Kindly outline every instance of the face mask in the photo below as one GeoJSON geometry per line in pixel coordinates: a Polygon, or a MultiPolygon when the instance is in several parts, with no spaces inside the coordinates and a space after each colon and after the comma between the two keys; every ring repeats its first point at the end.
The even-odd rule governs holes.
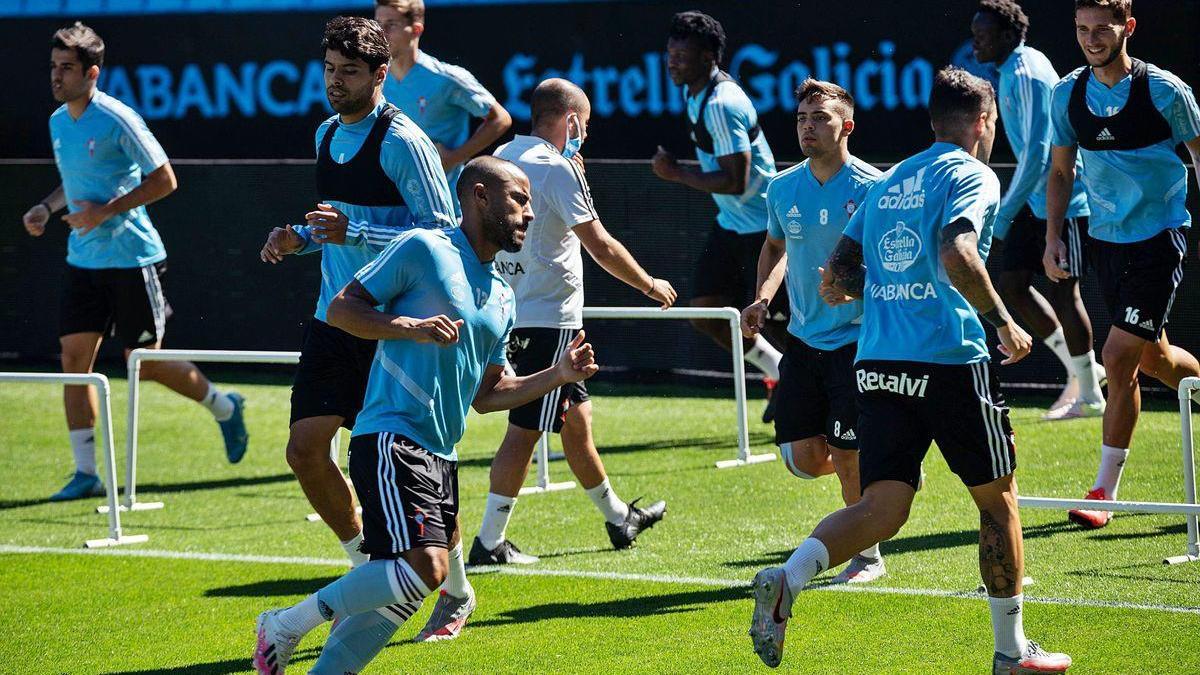
{"type": "Polygon", "coordinates": [[[578,115],[572,113],[567,117],[568,127],[568,137],[565,143],[561,154],[566,158],[570,159],[578,153],[583,143],[583,130],[578,115]],[[573,138],[569,136],[570,132],[570,125],[573,118],[577,135],[573,138]]]}

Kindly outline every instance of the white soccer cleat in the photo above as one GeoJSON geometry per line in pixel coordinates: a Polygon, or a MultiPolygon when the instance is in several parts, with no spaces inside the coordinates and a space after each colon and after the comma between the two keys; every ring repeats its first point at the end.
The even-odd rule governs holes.
{"type": "Polygon", "coordinates": [[[1103,417],[1106,407],[1106,403],[1103,399],[1095,403],[1076,400],[1067,407],[1049,411],[1042,418],[1046,421],[1059,421],[1073,419],[1103,417]]]}
{"type": "Polygon", "coordinates": [[[781,664],[787,621],[791,614],[792,596],[787,584],[786,574],[781,566],[762,570],[755,577],[752,585],[755,601],[755,605],[749,634],[752,640],[754,651],[766,665],[773,668],[777,667],[781,664]]]}
{"type": "Polygon", "coordinates": [[[476,597],[472,588],[467,598],[459,598],[442,590],[432,612],[424,628],[414,637],[414,641],[419,642],[452,640],[459,636],[468,619],[476,608],[476,597]]]}
{"type": "Polygon", "coordinates": [[[1033,675],[1045,673],[1065,673],[1072,664],[1072,658],[1066,654],[1047,652],[1035,642],[1028,641],[1024,652],[1019,658],[1009,657],[998,652],[994,653],[992,675],[1033,675]]]}
{"type": "Polygon", "coordinates": [[[260,614],[257,620],[257,643],[252,661],[253,670],[260,675],[283,675],[301,636],[289,632],[282,628],[277,615],[284,610],[272,610],[260,614]]]}
{"type": "Polygon", "coordinates": [[[882,558],[870,558],[860,555],[855,555],[845,569],[832,580],[831,584],[859,584],[874,581],[886,575],[886,569],[882,558]]]}
{"type": "Polygon", "coordinates": [[[1061,392],[1057,400],[1049,408],[1047,415],[1055,411],[1069,406],[1079,399],[1081,391],[1078,378],[1072,375],[1068,378],[1068,382],[1061,392]]]}

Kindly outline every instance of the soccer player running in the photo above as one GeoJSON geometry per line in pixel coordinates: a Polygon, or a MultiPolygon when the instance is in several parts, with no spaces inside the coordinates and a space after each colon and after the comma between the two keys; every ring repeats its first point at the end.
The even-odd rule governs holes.
{"type": "MultiPolygon", "coordinates": [[[[728,74],[719,69],[725,44],[724,28],[712,17],[694,10],[673,15],[668,38],[668,70],[674,84],[683,86],[686,103],[685,119],[700,166],[696,168],[679,164],[674,156],[660,146],[651,163],[656,176],[712,195],[719,211],[693,275],[691,307],[744,307],[754,299],[757,260],[764,241],[767,220],[766,187],[775,172],[774,156],[758,123],[757,114],[748,96],[728,74]]],[[[769,393],[779,377],[780,351],[762,335],[744,341],[744,360],[764,372],[769,393]]],[[[728,327],[721,320],[697,319],[691,324],[727,351],[732,348],[728,327]]],[[[774,299],[768,331],[779,346],[786,342],[786,332],[781,319],[786,320],[787,300],[782,292],[774,299]]],[[[770,404],[764,414],[764,423],[771,420],[773,408],[770,404]]]]}
{"type": "MultiPolygon", "coordinates": [[[[375,17],[387,36],[391,52],[388,77],[385,81],[383,91],[385,99],[402,110],[435,142],[450,186],[454,186],[462,169],[462,163],[483,151],[508,131],[512,124],[511,116],[470,72],[461,67],[444,63],[418,48],[425,29],[425,6],[423,0],[376,0],[375,17]],[[482,122],[470,132],[471,117],[482,118],[482,122]]],[[[456,217],[461,215],[457,197],[452,193],[456,217]]]]}
{"type": "MultiPolygon", "coordinates": [[[[1168,342],[1165,329],[1186,258],[1185,228],[1192,222],[1186,207],[1188,172],[1174,150],[1184,142],[1196,168],[1200,166],[1200,111],[1191,89],[1172,73],[1130,57],[1126,46],[1136,27],[1129,0],[1075,0],[1076,36],[1088,65],[1069,74],[1054,88],[1052,115],[1053,133],[1052,166],[1047,189],[1048,232],[1043,263],[1048,278],[1061,284],[1068,275],[1062,268],[1068,254],[1059,240],[1076,172],[1076,153],[1083,157],[1082,177],[1093,212],[1090,231],[1094,264],[1112,323],[1102,351],[1109,384],[1098,475],[1086,499],[1115,500],[1140,410],[1139,370],[1175,389],[1183,378],[1200,374],[1200,365],[1192,354],[1168,342]]],[[[1112,512],[1100,510],[1072,510],[1069,519],[1086,528],[1101,528],[1109,522],[1112,512]]]]}
{"type": "MultiPolygon", "coordinates": [[[[790,309],[789,338],[780,369],[781,375],[776,391],[775,439],[786,467],[793,475],[808,480],[836,472],[845,504],[855,504],[861,496],[857,451],[858,408],[855,399],[854,362],[862,315],[861,299],[831,308],[820,298],[818,270],[835,248],[851,215],[865,202],[867,190],[879,180],[880,171],[851,155],[847,144],[854,129],[854,100],[846,90],[833,83],[807,79],[796,89],[796,129],[805,161],[775,176],[767,190],[768,228],[758,263],[756,301],[742,311],[742,330],[747,337],[756,337],[768,319],[770,303],[786,277],[790,309]]],[[[846,569],[834,580],[839,583],[865,583],[885,575],[885,567],[876,541],[854,556],[846,569]]]]}
{"type": "MultiPolygon", "coordinates": [[[[328,324],[328,308],[335,295],[398,234],[413,227],[450,228],[456,224],[447,186],[433,143],[407,116],[383,100],[382,87],[387,73],[388,45],[377,22],[362,18],[338,17],[327,24],[323,40],[327,96],[336,115],[320,125],[315,136],[318,193],[321,201],[302,227],[274,228],[260,255],[265,262],[277,263],[286,255],[321,251],[322,284],[313,319],[307,323],[292,393],[287,459],[310,503],[340,541],[353,566],[367,562],[367,554],[361,550],[363,534],[350,487],[328,449],[340,427],[351,429],[362,406],[377,343],[328,324]]],[[[450,573],[438,604],[465,604],[474,595],[465,574],[460,542],[452,542],[450,573]]]]}
{"type": "MultiPolygon", "coordinates": [[[[532,131],[500,147],[494,154],[519,166],[531,179],[534,216],[521,251],[498,253],[497,267],[514,290],[518,315],[506,354],[517,376],[530,375],[555,362],[563,348],[582,327],[584,300],[582,245],[604,270],[668,309],[675,302],[676,292],[668,281],[651,277],[620,242],[605,230],[594,207],[578,153],[587,136],[591,105],[583,90],[563,78],[543,80],[531,95],[532,131]]],[[[474,541],[467,560],[473,565],[537,562],[537,558],[523,553],[504,536],[535,447],[543,433],[560,433],[568,465],[604,518],[609,539],[617,550],[632,546],[639,533],[657,523],[665,515],[666,503],[660,501],[643,508],[622,501],[610,484],[592,436],[592,404],[582,381],[554,390],[542,398],[510,410],[508,430],[491,465],[490,489],[479,534],[474,541]]]]}
{"type": "Polygon", "coordinates": [[[1046,185],[1051,159],[1051,92],[1059,78],[1047,57],[1023,42],[1030,22],[1020,6],[1012,0],[982,0],[971,25],[975,57],[982,63],[995,63],[999,69],[998,104],[1008,140],[1018,164],[1007,193],[1003,196],[995,230],[995,238],[1003,241],[997,287],[1007,306],[1013,309],[1026,326],[1055,354],[1067,371],[1067,386],[1042,419],[1053,420],[1103,416],[1105,402],[1100,388],[1104,371],[1095,361],[1091,323],[1079,293],[1079,282],[1086,268],[1089,208],[1081,180],[1072,184],[1060,241],[1065,250],[1066,277],[1049,287],[1048,300],[1031,286],[1035,274],[1041,275],[1046,229],[1046,185]]]}
{"type": "Polygon", "coordinates": [[[755,650],[768,666],[780,665],[787,620],[796,610],[796,596],[816,574],[848,559],[865,547],[894,536],[907,519],[919,479],[921,461],[933,441],[967,488],[980,511],[979,565],[990,604],[995,645],[993,673],[1062,672],[1071,664],[1068,655],[1047,653],[1025,637],[1022,622],[1023,543],[1017,504],[1014,440],[979,318],[980,314],[996,327],[1005,365],[1028,355],[1032,339],[1016,324],[993,287],[984,265],[1000,200],[999,181],[987,165],[995,133],[997,113],[994,92],[987,82],[954,67],[936,73],[928,105],[936,141],[930,148],[899,163],[871,188],[864,205],[856,211],[822,274],[822,297],[835,306],[863,297],[864,319],[858,346],[856,377],[859,394],[859,468],[864,489],[861,501],[827,516],[782,567],[765,568],[754,579],[755,606],[750,632],[755,650]]]}
{"type": "MultiPolygon", "coordinates": [[[[49,117],[50,136],[62,184],[22,216],[25,229],[33,237],[43,236],[52,214],[66,208],[65,222],[69,225],[66,280],[59,316],[62,370],[66,373],[91,373],[102,339],[113,335],[124,347],[126,358],[134,348],[159,349],[172,311],[164,295],[165,248],[144,207],[169,195],[178,187],[173,169],[161,146],[135,111],[97,88],[106,45],[92,28],[78,22],[54,33],[51,42],[50,76],[52,96],[63,104],[49,117]]],[[[140,377],[160,383],[209,409],[221,430],[228,462],[238,463],[247,451],[248,437],[243,419],[244,399],[237,392],[221,393],[191,362],[143,362],[140,377]]],[[[55,502],[104,494],[104,487],[97,474],[94,429],[98,401],[90,386],[64,386],[64,406],[76,471],[66,485],[49,498],[55,502]]]]}
{"type": "Polygon", "coordinates": [[[578,332],[551,367],[525,377],[506,373],[505,343],[516,319],[513,292],[492,265],[498,251],[519,251],[532,218],[530,182],[517,166],[493,156],[468,161],[457,187],[464,212],[461,229],[415,228],[399,236],[331,302],[328,315],[332,324],[361,337],[380,341],[364,406],[355,425],[350,450],[350,472],[364,509],[365,549],[372,559],[292,607],[261,614],[253,664],[258,673],[282,674],[300,637],[325,621],[339,620],[311,673],[359,672],[388,642],[398,625],[375,610],[386,607],[401,622],[419,610],[423,598],[443,581],[448,563],[447,549],[456,530],[458,495],[455,445],[462,437],[469,406],[480,412],[510,409],[541,397],[563,385],[584,380],[598,370],[591,347],[578,332]]]}

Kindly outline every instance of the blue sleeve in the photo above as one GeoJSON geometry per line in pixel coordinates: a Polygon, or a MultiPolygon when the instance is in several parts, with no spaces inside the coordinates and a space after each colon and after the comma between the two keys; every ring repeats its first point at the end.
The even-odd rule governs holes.
{"type": "Polygon", "coordinates": [[[505,367],[508,363],[506,355],[506,348],[510,338],[515,322],[515,303],[510,298],[507,309],[507,314],[510,316],[507,327],[502,337],[495,346],[489,358],[489,364],[505,367]]]}
{"type": "Polygon", "coordinates": [[[1068,109],[1069,99],[1074,82],[1074,78],[1065,78],[1057,83],[1053,89],[1051,96],[1051,124],[1052,134],[1051,143],[1057,147],[1073,147],[1077,145],[1077,137],[1069,119],[1068,109]]]}
{"type": "Polygon", "coordinates": [[[776,186],[777,179],[772,179],[768,185],[766,197],[767,213],[767,228],[768,236],[775,239],[782,239],[785,237],[782,225],[779,221],[774,203],[775,197],[772,190],[776,186]]]}
{"type": "Polygon", "coordinates": [[[421,263],[422,253],[428,254],[421,240],[413,236],[417,231],[410,231],[407,236],[398,236],[386,247],[380,255],[357,272],[355,277],[378,303],[385,305],[415,287],[424,267],[421,263]]]}
{"type": "Polygon", "coordinates": [[[127,114],[121,113],[116,114],[120,123],[116,124],[117,141],[125,155],[138,165],[143,174],[148,174],[168,163],[168,157],[141,117],[130,110],[127,114]]]}
{"type": "Polygon", "coordinates": [[[1051,159],[1050,138],[1051,134],[1049,114],[1051,107],[1052,90],[1046,83],[1029,77],[1019,78],[1007,94],[1017,102],[1018,118],[1014,120],[1004,120],[1006,125],[1012,124],[1021,130],[1025,143],[1017,158],[1017,168],[1001,203],[994,236],[1002,239],[1007,233],[1012,221],[1025,205],[1049,170],[1051,159]]]}
{"type": "Polygon", "coordinates": [[[857,209],[848,222],[846,227],[843,232],[844,236],[848,237],[861,244],[863,240],[863,233],[866,208],[861,207],[857,209]]]}
{"type": "Polygon", "coordinates": [[[714,156],[718,157],[750,151],[751,145],[749,130],[755,126],[756,114],[748,98],[744,94],[738,98],[722,92],[722,96],[712,96],[705,110],[705,120],[706,126],[713,140],[714,156]]]}
{"type": "Polygon", "coordinates": [[[293,226],[294,231],[301,237],[304,242],[303,246],[295,253],[298,255],[304,255],[313,253],[322,249],[320,244],[314,241],[311,235],[311,228],[307,225],[301,225],[299,226],[293,226]]]}
{"type": "MultiPolygon", "coordinates": [[[[406,201],[413,225],[441,228],[457,227],[457,221],[446,176],[442,166],[440,157],[434,145],[425,134],[414,128],[392,126],[392,131],[385,138],[381,148],[380,161],[385,173],[390,177],[406,201]]],[[[397,228],[385,228],[394,236],[397,228]]]]}
{"type": "Polygon", "coordinates": [[[1162,80],[1162,84],[1167,88],[1169,97],[1167,105],[1160,110],[1169,123],[1172,133],[1172,141],[1177,144],[1190,141],[1200,136],[1200,112],[1192,88],[1173,75],[1167,73],[1162,80]]]}
{"type": "Polygon", "coordinates": [[[982,165],[964,164],[958,168],[950,179],[950,184],[942,221],[938,226],[939,230],[950,224],[962,219],[968,220],[977,234],[981,234],[995,212],[995,208],[999,201],[999,183],[992,171],[982,165]]]}
{"type": "Polygon", "coordinates": [[[464,110],[474,117],[481,118],[486,116],[495,102],[494,98],[482,84],[467,70],[456,66],[446,66],[446,74],[450,87],[449,100],[453,105],[464,110]]]}

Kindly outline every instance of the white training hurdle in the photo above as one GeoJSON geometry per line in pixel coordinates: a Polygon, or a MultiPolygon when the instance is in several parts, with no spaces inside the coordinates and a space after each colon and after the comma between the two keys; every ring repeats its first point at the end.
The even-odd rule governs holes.
{"type": "Polygon", "coordinates": [[[111,391],[109,381],[105,375],[97,373],[32,373],[6,372],[0,374],[0,382],[33,383],[92,386],[97,387],[99,402],[99,436],[103,450],[104,460],[106,498],[109,506],[107,510],[109,517],[109,536],[101,539],[86,540],[83,545],[87,548],[97,548],[145,542],[149,535],[127,535],[123,533],[117,503],[116,469],[111,408],[111,391]]]}
{"type": "Polygon", "coordinates": [[[1062,499],[1035,497],[1018,497],[1019,506],[1031,508],[1066,509],[1092,509],[1121,512],[1172,514],[1184,514],[1187,525],[1187,548],[1185,554],[1164,558],[1163,563],[1169,565],[1200,561],[1200,505],[1197,501],[1191,408],[1192,392],[1200,389],[1200,378],[1190,377],[1181,381],[1178,391],[1181,426],[1182,470],[1184,503],[1117,501],[1101,502],[1078,499],[1062,499]]]}

